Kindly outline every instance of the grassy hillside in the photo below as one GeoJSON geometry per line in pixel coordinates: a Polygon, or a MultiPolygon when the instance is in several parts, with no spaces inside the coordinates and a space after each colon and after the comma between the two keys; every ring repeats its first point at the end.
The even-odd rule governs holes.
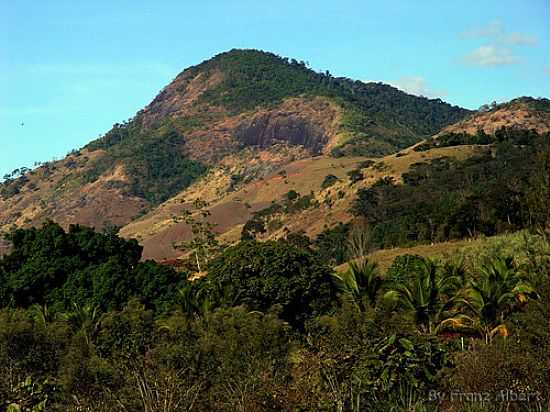
{"type": "Polygon", "coordinates": [[[521,145],[506,140],[485,150],[480,145],[478,154],[464,161],[446,158],[412,164],[410,170],[402,175],[403,184],[397,184],[391,179],[381,179],[369,188],[361,189],[353,207],[354,215],[366,218],[370,223],[373,243],[384,248],[418,242],[436,242],[480,234],[491,235],[508,230],[515,230],[531,224],[541,212],[538,199],[548,199],[548,191],[545,187],[548,176],[548,162],[550,150],[547,136],[536,136],[528,142],[521,145]]]}
{"type": "MultiPolygon", "coordinates": [[[[368,255],[369,260],[376,263],[384,273],[389,269],[397,257],[406,255],[437,259],[447,261],[462,261],[466,267],[473,268],[477,267],[485,260],[503,255],[514,257],[518,263],[527,261],[533,255],[550,258],[550,244],[541,236],[531,234],[526,230],[487,237],[481,236],[474,238],[449,241],[406,247],[398,247],[374,251],[368,255]]],[[[347,262],[336,267],[337,271],[344,272],[350,268],[347,262]]]]}

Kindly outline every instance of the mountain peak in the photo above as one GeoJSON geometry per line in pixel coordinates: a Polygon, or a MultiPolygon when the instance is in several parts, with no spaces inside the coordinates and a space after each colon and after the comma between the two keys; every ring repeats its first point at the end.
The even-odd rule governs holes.
{"type": "Polygon", "coordinates": [[[183,71],[131,120],[115,126],[102,137],[66,159],[38,169],[32,179],[19,179],[7,185],[0,215],[0,228],[9,224],[38,223],[46,216],[64,223],[79,223],[101,228],[107,222],[122,226],[135,219],[137,214],[157,206],[183,192],[200,179],[218,179],[225,183],[215,187],[221,193],[232,190],[239,181],[258,181],[274,171],[296,160],[317,157],[385,156],[413,144],[468,115],[469,111],[443,102],[410,95],[386,85],[332,76],[329,72],[315,72],[302,61],[259,50],[232,49],[183,71]],[[34,205],[26,210],[23,205],[34,205]]]}

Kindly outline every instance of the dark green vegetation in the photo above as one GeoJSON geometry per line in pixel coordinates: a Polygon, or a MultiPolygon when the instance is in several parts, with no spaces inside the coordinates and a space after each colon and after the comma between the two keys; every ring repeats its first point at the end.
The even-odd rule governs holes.
{"type": "Polygon", "coordinates": [[[0,197],[5,199],[13,196],[19,193],[21,188],[27,184],[29,180],[26,174],[31,171],[28,167],[22,167],[12,171],[12,172],[4,175],[0,182],[0,197]]]}
{"type": "Polygon", "coordinates": [[[550,201],[548,186],[550,171],[550,147],[546,136],[530,136],[528,143],[521,146],[505,140],[469,159],[462,161],[444,158],[425,163],[417,163],[403,176],[404,184],[397,184],[390,179],[382,179],[369,188],[360,190],[353,208],[354,213],[369,220],[372,243],[379,247],[387,247],[440,241],[475,236],[480,234],[489,235],[515,230],[545,221],[548,217],[548,205],[550,201]]]}
{"type": "Polygon", "coordinates": [[[127,189],[130,194],[144,198],[153,204],[157,204],[169,198],[190,185],[194,180],[206,171],[206,167],[199,162],[188,159],[185,153],[184,147],[185,139],[176,129],[170,126],[164,126],[154,130],[145,131],[134,122],[117,125],[102,138],[89,144],[87,148],[91,150],[104,149],[108,155],[95,164],[93,169],[85,171],[84,179],[87,183],[94,181],[105,172],[118,164],[124,165],[126,174],[130,180],[128,187],[124,182],[120,182],[122,187],[127,189]]]}
{"type": "MultiPolygon", "coordinates": [[[[430,134],[441,129],[445,125],[455,122],[465,116],[469,111],[443,103],[437,99],[431,100],[406,94],[386,85],[356,81],[350,79],[332,76],[329,72],[316,72],[308,68],[306,63],[278,56],[274,54],[257,50],[239,50],[235,49],[218,55],[212,59],[190,69],[193,73],[207,72],[220,69],[225,75],[224,81],[203,95],[203,99],[210,103],[222,105],[235,112],[247,111],[259,106],[265,106],[280,103],[284,98],[303,95],[317,95],[340,98],[344,101],[356,105],[376,121],[378,112],[392,112],[396,123],[410,124],[414,131],[420,134],[430,134]]],[[[359,121],[350,118],[350,124],[359,121]]],[[[389,120],[383,116],[379,119],[389,120]]]]}
{"type": "Polygon", "coordinates": [[[91,229],[76,225],[70,227],[67,233],[56,223],[48,222],[40,229],[20,229],[13,232],[7,238],[12,243],[13,251],[0,260],[0,305],[27,308],[33,305],[40,305],[54,311],[70,310],[74,307],[93,307],[103,311],[120,308],[133,296],[140,296],[146,305],[159,311],[167,309],[176,288],[183,285],[185,279],[171,269],[151,262],[140,262],[142,247],[134,240],[127,241],[117,236],[114,232],[98,233],[91,229]]]}
{"type": "Polygon", "coordinates": [[[281,202],[274,202],[269,206],[254,213],[252,217],[244,224],[241,234],[241,240],[251,240],[255,239],[257,235],[266,233],[268,229],[277,229],[281,226],[279,217],[283,214],[293,214],[312,207],[317,207],[318,203],[315,199],[313,193],[303,196],[291,189],[286,195],[281,202]]]}
{"type": "Polygon", "coordinates": [[[534,110],[541,112],[550,112],[550,100],[542,97],[535,98],[527,96],[523,96],[511,100],[511,101],[499,104],[494,101],[491,105],[486,104],[481,106],[479,110],[481,112],[490,112],[516,105],[521,104],[526,105],[534,110]]]}
{"type": "Polygon", "coordinates": [[[321,185],[321,188],[324,189],[328,188],[332,186],[337,182],[339,181],[338,177],[334,175],[330,174],[326,176],[325,177],[321,185]]]}
{"type": "Polygon", "coordinates": [[[334,298],[334,289],[330,278],[331,268],[317,261],[314,255],[308,251],[291,245],[285,242],[269,242],[261,243],[246,241],[228,249],[220,256],[211,262],[207,276],[192,286],[199,291],[200,296],[214,306],[226,306],[245,305],[250,309],[265,312],[273,307],[277,307],[280,318],[295,326],[303,326],[305,320],[326,311],[331,305],[334,298]]]}
{"type": "Polygon", "coordinates": [[[509,128],[503,127],[495,131],[494,135],[488,135],[483,130],[479,130],[474,136],[466,133],[454,133],[444,134],[430,140],[415,147],[414,151],[426,151],[435,147],[445,147],[463,145],[487,145],[495,143],[507,143],[515,145],[529,145],[538,140],[543,139],[548,139],[549,135],[548,133],[541,137],[536,131],[516,128],[509,128]]]}
{"type": "Polygon", "coordinates": [[[458,262],[438,261],[412,256],[399,257],[385,275],[363,256],[354,261],[347,272],[333,273],[310,248],[321,250],[335,239],[350,239],[348,254],[358,251],[348,227],[342,226],[310,244],[297,234],[276,242],[245,241],[230,247],[209,262],[205,278],[190,282],[185,274],[152,262],[139,262],[141,249],[136,242],[123,240],[112,231],[100,233],[74,225],[66,232],[52,222],[39,229],[18,229],[9,236],[14,251],[0,261],[0,411],[154,411],[297,410],[306,411],[359,410],[470,411],[473,404],[467,399],[440,401],[433,393],[486,392],[495,397],[502,390],[531,397],[529,402],[499,401],[474,405],[484,411],[541,409],[550,395],[550,322],[550,251],[544,230],[538,235],[525,233],[525,250],[517,260],[493,254],[467,267],[458,262]]]}

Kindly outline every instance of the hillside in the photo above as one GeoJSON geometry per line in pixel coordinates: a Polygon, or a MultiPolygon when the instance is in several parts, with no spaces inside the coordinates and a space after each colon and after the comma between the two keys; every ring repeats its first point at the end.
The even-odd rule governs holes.
{"type": "Polygon", "coordinates": [[[491,106],[487,105],[477,112],[452,125],[446,127],[437,134],[415,146],[415,150],[426,150],[433,147],[442,147],[460,145],[477,144],[484,145],[507,141],[523,145],[527,144],[538,136],[548,135],[550,131],[550,100],[543,98],[522,97],[497,105],[496,103],[491,106]]]}
{"type": "Polygon", "coordinates": [[[538,99],[527,97],[520,97],[511,101],[490,107],[469,116],[458,122],[444,128],[438,135],[454,133],[462,133],[474,135],[482,129],[485,134],[494,135],[500,128],[517,128],[533,130],[540,134],[546,133],[550,131],[550,100],[542,98],[538,99]]]}
{"type": "MultiPolygon", "coordinates": [[[[363,157],[348,157],[336,158],[321,156],[293,161],[273,170],[264,177],[239,186],[230,190],[232,176],[238,173],[239,168],[214,169],[206,177],[145,215],[122,228],[121,233],[124,237],[137,238],[145,246],[144,253],[145,258],[172,259],[182,254],[172,246],[190,236],[190,228],[180,218],[184,212],[191,209],[191,203],[198,198],[209,202],[210,220],[224,241],[233,242],[240,239],[244,225],[260,213],[265,215],[264,222],[267,227],[266,233],[257,233],[258,240],[283,237],[287,233],[303,233],[313,239],[328,227],[351,221],[354,217],[349,211],[360,189],[370,186],[382,178],[392,176],[398,182],[414,163],[449,157],[464,160],[475,154],[475,148],[451,147],[439,149],[434,149],[427,153],[410,152],[407,156],[389,156],[376,160],[363,157]],[[296,191],[307,203],[302,207],[286,212],[280,210],[268,211],[275,204],[282,205],[290,191],[296,191]],[[349,174],[353,171],[360,171],[364,178],[351,185],[349,174]],[[334,176],[338,179],[329,187],[323,188],[323,183],[328,176],[334,176]]],[[[246,164],[255,164],[250,159],[246,164]]]]}
{"type": "MultiPolygon", "coordinates": [[[[8,176],[0,187],[0,232],[16,226],[22,227],[35,225],[46,219],[52,219],[64,225],[79,223],[99,228],[109,225],[124,226],[173,198],[185,196],[182,192],[218,175],[231,180],[231,190],[254,181],[259,182],[287,164],[320,155],[328,158],[387,155],[413,144],[468,115],[468,111],[442,102],[409,95],[387,85],[333,77],[330,73],[316,73],[301,62],[254,50],[232,50],[183,71],[147,106],[132,119],[116,125],[101,138],[70,154],[63,160],[46,163],[31,171],[23,168],[8,176]]],[[[227,188],[217,187],[216,199],[223,197],[227,188]]]]}

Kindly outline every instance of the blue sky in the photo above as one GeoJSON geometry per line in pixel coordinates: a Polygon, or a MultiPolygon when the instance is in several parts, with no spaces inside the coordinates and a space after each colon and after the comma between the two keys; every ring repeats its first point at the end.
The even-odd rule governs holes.
{"type": "Polygon", "coordinates": [[[329,70],[332,74],[367,81],[385,81],[412,93],[435,97],[469,108],[477,108],[483,103],[506,100],[522,95],[550,97],[550,4],[549,0],[403,1],[335,0],[261,2],[256,0],[146,1],[133,0],[57,1],[1,0],[0,8],[0,176],[17,167],[58,158],[107,131],[113,123],[128,119],[144,106],[183,69],[231,48],[258,48],[306,61],[316,70],[329,70]]]}

